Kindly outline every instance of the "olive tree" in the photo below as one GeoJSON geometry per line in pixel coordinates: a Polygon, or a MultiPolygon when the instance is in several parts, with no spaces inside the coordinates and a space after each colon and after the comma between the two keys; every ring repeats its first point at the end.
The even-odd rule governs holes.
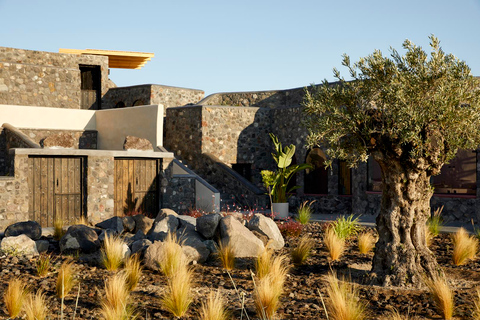
{"type": "Polygon", "coordinates": [[[431,51],[430,56],[420,47],[407,40],[402,44],[406,54],[402,55],[392,48],[390,57],[384,56],[378,50],[352,64],[348,55],[343,55],[342,65],[347,68],[353,81],[346,81],[334,68],[335,84],[325,80],[322,85],[307,90],[304,103],[305,123],[308,133],[307,144],[311,147],[320,145],[325,147],[329,159],[337,158],[346,161],[353,167],[371,157],[379,163],[382,173],[382,195],[380,212],[376,222],[379,240],[376,246],[371,275],[383,285],[419,285],[424,275],[432,277],[438,270],[435,258],[425,242],[426,221],[430,215],[430,200],[434,191],[430,183],[431,176],[439,174],[442,166],[455,156],[458,149],[475,149],[480,143],[480,93],[478,79],[473,77],[467,64],[451,54],[445,54],[440,47],[438,39],[431,35],[430,40],[431,51]]]}

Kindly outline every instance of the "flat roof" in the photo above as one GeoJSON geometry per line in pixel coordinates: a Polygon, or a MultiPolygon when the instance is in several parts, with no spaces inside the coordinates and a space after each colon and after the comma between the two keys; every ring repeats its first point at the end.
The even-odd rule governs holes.
{"type": "Polygon", "coordinates": [[[102,50],[92,49],[65,49],[61,48],[58,52],[62,53],[82,55],[97,55],[108,56],[109,60],[109,68],[137,69],[139,69],[145,65],[153,56],[154,58],[154,53],[135,52],[127,51],[102,50]]]}

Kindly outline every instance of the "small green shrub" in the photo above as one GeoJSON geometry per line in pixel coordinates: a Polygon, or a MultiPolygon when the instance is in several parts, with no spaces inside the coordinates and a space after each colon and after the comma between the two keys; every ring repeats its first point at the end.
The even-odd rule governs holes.
{"type": "Polygon", "coordinates": [[[347,217],[341,216],[331,223],[333,229],[339,238],[346,239],[356,235],[361,229],[361,227],[358,221],[360,217],[354,218],[353,213],[347,217]]]}
{"type": "Polygon", "coordinates": [[[439,208],[438,208],[434,211],[432,215],[427,221],[427,226],[432,236],[435,237],[440,233],[440,228],[442,227],[443,223],[443,219],[441,216],[441,214],[443,210],[443,206],[439,208]]]}
{"type": "Polygon", "coordinates": [[[297,211],[297,216],[296,220],[302,224],[303,225],[307,225],[310,221],[312,213],[312,209],[311,207],[315,200],[311,201],[304,201],[299,207],[297,211]]]}

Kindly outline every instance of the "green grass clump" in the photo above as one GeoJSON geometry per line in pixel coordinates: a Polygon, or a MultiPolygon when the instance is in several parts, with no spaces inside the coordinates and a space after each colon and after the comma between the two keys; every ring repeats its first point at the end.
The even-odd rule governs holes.
{"type": "Polygon", "coordinates": [[[310,221],[312,213],[312,209],[311,207],[315,200],[313,201],[304,201],[299,207],[297,211],[297,216],[296,220],[302,224],[303,225],[307,225],[310,221]]]}
{"type": "Polygon", "coordinates": [[[51,256],[46,254],[41,254],[37,260],[36,262],[36,266],[37,276],[41,277],[45,277],[48,273],[50,268],[51,256]]]}
{"type": "Polygon", "coordinates": [[[434,211],[432,215],[427,221],[427,225],[428,229],[433,237],[437,237],[440,232],[440,230],[443,224],[443,219],[441,216],[441,214],[443,210],[443,206],[439,208],[438,208],[434,211]]]}
{"type": "Polygon", "coordinates": [[[353,214],[347,217],[341,216],[331,223],[333,229],[339,238],[346,239],[356,235],[361,229],[361,227],[358,221],[360,217],[354,218],[353,214]]]}

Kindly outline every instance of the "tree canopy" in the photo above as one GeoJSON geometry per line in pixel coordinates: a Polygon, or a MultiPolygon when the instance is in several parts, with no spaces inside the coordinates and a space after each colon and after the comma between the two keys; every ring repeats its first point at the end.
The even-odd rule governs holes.
{"type": "Polygon", "coordinates": [[[334,75],[338,82],[330,84],[325,80],[322,85],[307,91],[305,102],[306,124],[309,133],[307,141],[309,146],[324,145],[329,157],[347,160],[353,167],[360,161],[365,161],[369,155],[375,156],[379,151],[392,153],[405,160],[405,164],[422,167],[432,175],[438,174],[441,167],[444,163],[454,157],[458,149],[476,149],[480,142],[480,93],[478,79],[473,77],[467,64],[451,54],[444,54],[439,41],[433,34],[430,38],[431,54],[429,55],[420,47],[407,40],[402,44],[407,53],[403,56],[391,47],[391,57],[385,57],[378,49],[372,54],[352,64],[348,55],[344,54],[342,63],[349,71],[352,81],[346,81],[335,68],[334,75]]]}

